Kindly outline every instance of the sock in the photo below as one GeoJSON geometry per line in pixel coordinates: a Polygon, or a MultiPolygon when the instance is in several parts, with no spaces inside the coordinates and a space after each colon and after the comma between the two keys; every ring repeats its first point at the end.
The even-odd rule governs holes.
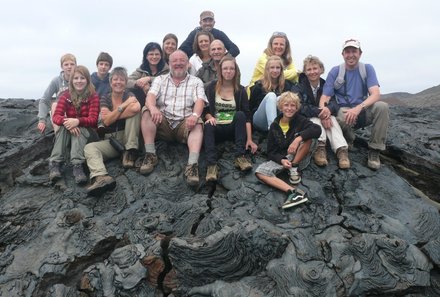
{"type": "Polygon", "coordinates": [[[199,153],[191,152],[190,151],[188,161],[188,165],[197,164],[198,162],[199,157],[199,153]]]}
{"type": "Polygon", "coordinates": [[[146,153],[151,153],[156,154],[155,145],[156,144],[145,144],[144,147],[145,145],[145,149],[146,153]]]}
{"type": "Polygon", "coordinates": [[[287,190],[286,195],[287,193],[287,197],[288,196],[295,193],[295,189],[291,189],[287,190]]]}
{"type": "Polygon", "coordinates": [[[298,170],[298,164],[294,163],[292,163],[292,166],[289,170],[290,175],[294,174],[294,173],[296,174],[298,170]]]}

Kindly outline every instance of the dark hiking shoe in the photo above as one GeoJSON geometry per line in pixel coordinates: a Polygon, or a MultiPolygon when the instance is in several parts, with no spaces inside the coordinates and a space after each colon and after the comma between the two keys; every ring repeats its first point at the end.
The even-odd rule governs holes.
{"type": "Polygon", "coordinates": [[[92,196],[98,196],[109,190],[113,190],[116,186],[116,182],[111,176],[107,175],[102,175],[104,176],[97,176],[95,177],[92,185],[87,188],[87,193],[92,196]]]}
{"type": "Polygon", "coordinates": [[[157,165],[158,161],[157,155],[152,153],[146,153],[143,161],[141,166],[140,167],[139,172],[144,175],[147,174],[151,173],[156,165],[157,165]]]}
{"type": "Polygon", "coordinates": [[[133,168],[135,163],[136,157],[136,150],[134,149],[130,149],[124,151],[122,159],[122,164],[123,168],[133,168]]]}
{"type": "Polygon", "coordinates": [[[283,203],[282,208],[285,209],[289,208],[294,206],[308,201],[307,194],[303,191],[299,189],[295,189],[293,190],[289,190],[287,193],[287,198],[285,202],[283,203]]]}
{"type": "Polygon", "coordinates": [[[240,156],[236,158],[234,162],[235,167],[236,167],[241,171],[247,171],[252,169],[252,164],[250,160],[246,157],[244,156],[240,156]]]}
{"type": "Polygon", "coordinates": [[[381,164],[380,161],[380,152],[379,150],[369,149],[368,154],[368,161],[367,165],[370,169],[375,170],[379,169],[381,164]]]}
{"type": "Polygon", "coordinates": [[[61,168],[60,170],[61,164],[58,162],[50,162],[49,165],[49,179],[52,183],[57,181],[58,180],[62,177],[61,172],[61,168]]]}
{"type": "Polygon", "coordinates": [[[185,169],[184,176],[185,174],[187,184],[191,186],[196,186],[199,184],[199,180],[198,165],[197,163],[193,164],[188,164],[185,169]]]}
{"type": "Polygon", "coordinates": [[[82,164],[75,164],[77,165],[73,165],[73,175],[75,179],[76,184],[82,184],[87,182],[87,177],[84,172],[82,164]]]}
{"type": "Polygon", "coordinates": [[[326,149],[325,144],[319,144],[314,154],[314,160],[316,165],[321,167],[329,165],[328,164],[326,152],[326,149]]]}

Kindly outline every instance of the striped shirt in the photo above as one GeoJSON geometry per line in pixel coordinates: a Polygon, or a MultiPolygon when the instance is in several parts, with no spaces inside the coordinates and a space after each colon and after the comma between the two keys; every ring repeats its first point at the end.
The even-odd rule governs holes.
{"type": "Polygon", "coordinates": [[[173,81],[170,73],[156,77],[151,86],[149,92],[156,96],[156,104],[160,111],[162,112],[172,128],[175,128],[180,122],[193,113],[193,106],[197,100],[202,100],[206,103],[208,102],[204,91],[203,83],[199,78],[189,74],[177,85],[173,81]]]}

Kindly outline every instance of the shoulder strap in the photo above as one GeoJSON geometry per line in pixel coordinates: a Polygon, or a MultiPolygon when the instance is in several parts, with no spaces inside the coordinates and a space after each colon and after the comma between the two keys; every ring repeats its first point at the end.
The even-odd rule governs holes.
{"type": "Polygon", "coordinates": [[[339,89],[345,84],[345,65],[344,63],[339,65],[339,70],[337,78],[335,80],[334,85],[334,89],[338,90],[339,89]]]}

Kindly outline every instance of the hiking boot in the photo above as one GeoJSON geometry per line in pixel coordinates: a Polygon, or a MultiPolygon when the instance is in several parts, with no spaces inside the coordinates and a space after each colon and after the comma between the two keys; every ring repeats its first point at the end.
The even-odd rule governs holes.
{"type": "Polygon", "coordinates": [[[369,149],[368,156],[368,161],[367,165],[370,169],[375,170],[379,169],[380,167],[380,151],[378,150],[373,149],[369,149]]]}
{"type": "Polygon", "coordinates": [[[344,147],[342,147],[337,150],[338,165],[340,169],[347,169],[351,167],[350,161],[348,157],[348,149],[344,147]]]}
{"type": "Polygon", "coordinates": [[[55,182],[61,178],[62,177],[60,168],[61,164],[58,162],[50,162],[49,165],[49,179],[51,182],[55,182]]]}
{"type": "Polygon", "coordinates": [[[250,160],[246,157],[244,156],[240,156],[236,158],[234,162],[235,167],[236,167],[241,171],[247,171],[252,169],[252,164],[250,160]]]}
{"type": "Polygon", "coordinates": [[[294,190],[289,190],[287,193],[287,198],[285,202],[283,203],[282,208],[285,209],[289,208],[294,206],[308,201],[307,194],[303,191],[299,189],[292,189],[294,190]]]}
{"type": "Polygon", "coordinates": [[[323,166],[327,166],[328,164],[326,153],[326,149],[325,144],[319,144],[314,154],[314,160],[316,165],[321,167],[323,166]]]}
{"type": "Polygon", "coordinates": [[[83,164],[75,164],[77,165],[73,165],[73,175],[75,179],[76,184],[82,184],[87,182],[87,177],[84,172],[83,168],[83,164]]]}
{"type": "Polygon", "coordinates": [[[157,165],[158,161],[157,155],[152,153],[146,153],[143,161],[141,166],[140,167],[139,172],[144,175],[147,174],[151,173],[156,165],[157,165]]]}
{"type": "Polygon", "coordinates": [[[111,190],[115,188],[116,184],[116,182],[111,176],[107,175],[103,175],[101,176],[96,176],[92,185],[87,188],[87,192],[89,195],[96,196],[100,195],[109,190],[111,190]]]}
{"type": "Polygon", "coordinates": [[[292,170],[292,168],[289,172],[290,175],[289,180],[291,184],[299,184],[301,181],[301,177],[297,169],[296,170],[292,170]]]}
{"type": "Polygon", "coordinates": [[[219,172],[219,167],[216,165],[210,165],[207,167],[206,182],[212,182],[217,181],[219,172]]]}
{"type": "Polygon", "coordinates": [[[136,149],[128,149],[130,150],[125,150],[123,154],[122,163],[123,168],[133,168],[136,158],[136,149]]]}
{"type": "Polygon", "coordinates": [[[197,186],[199,183],[198,164],[196,163],[192,164],[188,164],[185,169],[184,176],[185,174],[187,184],[191,186],[197,186]]]}

